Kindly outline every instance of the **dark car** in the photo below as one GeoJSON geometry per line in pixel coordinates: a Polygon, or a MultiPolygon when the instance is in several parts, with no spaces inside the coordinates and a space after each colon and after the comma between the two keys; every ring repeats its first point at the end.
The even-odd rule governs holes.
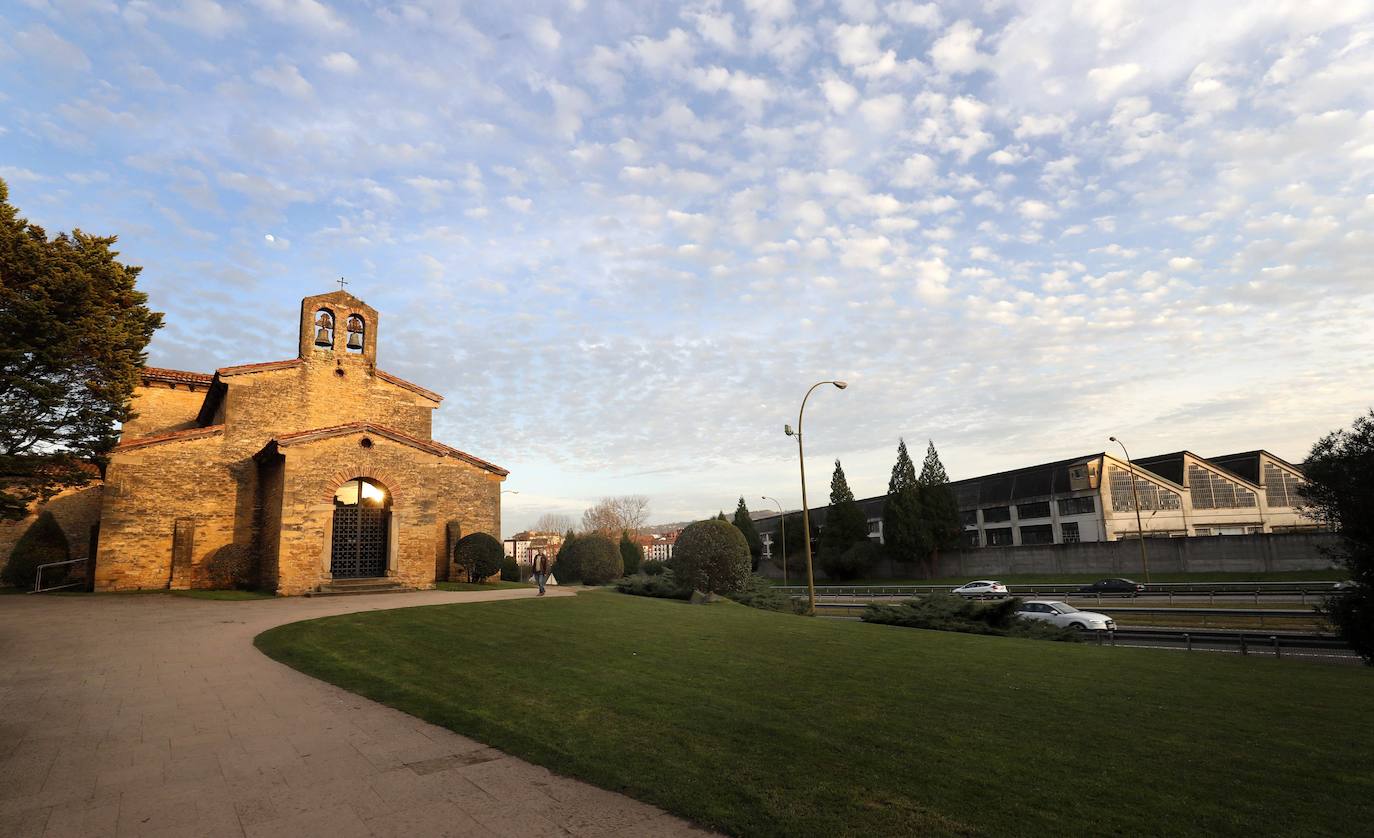
{"type": "Polygon", "coordinates": [[[1145,590],[1145,586],[1132,580],[1121,578],[1101,579],[1093,583],[1079,588],[1079,593],[1096,594],[1113,594],[1133,596],[1138,596],[1145,590]]]}

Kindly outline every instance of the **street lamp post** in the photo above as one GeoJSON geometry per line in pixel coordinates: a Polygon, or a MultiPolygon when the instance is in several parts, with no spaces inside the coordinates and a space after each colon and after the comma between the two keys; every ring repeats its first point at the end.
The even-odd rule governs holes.
{"type": "Polygon", "coordinates": [[[773,501],[777,506],[780,514],[780,523],[782,559],[782,566],[784,574],[784,586],[788,586],[787,561],[785,531],[785,515],[781,504],[777,499],[767,496],[761,496],[761,499],[773,501]]]}
{"type": "Polygon", "coordinates": [[[805,549],[809,603],[808,613],[814,617],[816,600],[809,523],[809,505],[807,500],[802,429],[805,404],[811,393],[823,384],[830,384],[842,390],[848,386],[845,381],[829,380],[814,383],[804,397],[799,410],[798,425],[795,431],[789,425],[785,425],[785,433],[790,436],[795,435],[798,445],[802,495],[803,533],[803,542],[805,549]]]}
{"type": "Polygon", "coordinates": [[[1138,537],[1145,583],[1150,583],[1146,547],[1143,534],[1143,526],[1133,463],[1124,443],[1114,436],[1110,436],[1108,440],[1118,444],[1125,454],[1131,479],[1132,494],[1138,528],[1138,537]]]}

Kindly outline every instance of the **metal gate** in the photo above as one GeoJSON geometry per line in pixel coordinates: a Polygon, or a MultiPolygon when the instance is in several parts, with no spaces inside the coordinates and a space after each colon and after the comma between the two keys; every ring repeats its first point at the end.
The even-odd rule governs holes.
{"type": "Polygon", "coordinates": [[[333,515],[333,532],[331,550],[331,572],[334,578],[372,578],[384,576],[386,571],[389,511],[383,507],[355,506],[336,506],[333,515]]]}

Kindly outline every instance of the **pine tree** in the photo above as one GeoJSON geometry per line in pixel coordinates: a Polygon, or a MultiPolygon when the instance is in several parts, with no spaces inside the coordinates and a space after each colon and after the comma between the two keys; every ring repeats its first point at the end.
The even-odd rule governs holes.
{"type": "Polygon", "coordinates": [[[820,551],[823,562],[826,558],[837,558],[853,544],[867,540],[868,534],[867,518],[855,500],[840,463],[837,458],[831,482],[830,504],[824,526],[820,532],[820,551]]]}
{"type": "Polygon", "coordinates": [[[751,570],[756,572],[762,555],[762,542],[745,502],[744,497],[740,496],[733,518],[732,522],[741,532],[749,545],[751,557],[751,570]]]}
{"type": "Polygon", "coordinates": [[[0,350],[0,469],[7,477],[0,494],[0,517],[18,519],[27,514],[30,502],[45,500],[65,487],[83,485],[93,478],[84,462],[103,460],[119,438],[118,423],[130,419],[129,399],[146,358],[145,347],[161,322],[161,314],[148,310],[146,294],[135,289],[140,268],[118,262],[114,236],[92,236],[79,230],[49,238],[45,230],[18,216],[18,209],[8,203],[7,185],[0,181],[0,350]]]}
{"type": "Polygon", "coordinates": [[[722,509],[714,519],[717,520],[724,521],[728,523],[730,518],[727,518],[722,509]]]}
{"type": "Polygon", "coordinates": [[[921,490],[913,464],[903,440],[899,440],[897,460],[893,467],[883,511],[883,530],[884,544],[889,555],[897,561],[906,562],[923,561],[929,552],[924,540],[924,532],[921,522],[922,515],[921,490]]]}
{"type": "Polygon", "coordinates": [[[622,559],[625,575],[632,575],[638,572],[643,554],[642,548],[631,539],[628,530],[623,530],[619,545],[619,549],[622,559]]]}
{"type": "Polygon", "coordinates": [[[924,552],[922,556],[927,577],[934,575],[934,557],[940,550],[949,548],[956,544],[962,529],[959,519],[958,502],[949,486],[949,479],[932,441],[928,441],[928,448],[918,482],[920,486],[919,496],[921,513],[920,517],[924,552]]]}

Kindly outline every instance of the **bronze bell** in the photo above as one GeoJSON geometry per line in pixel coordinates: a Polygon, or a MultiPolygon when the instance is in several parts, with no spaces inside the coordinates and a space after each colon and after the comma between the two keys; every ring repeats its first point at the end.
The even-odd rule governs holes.
{"type": "Polygon", "coordinates": [[[320,325],[317,329],[314,342],[318,346],[332,346],[333,342],[332,335],[332,330],[320,325]]]}
{"type": "Polygon", "coordinates": [[[351,331],[349,334],[347,344],[348,349],[356,351],[362,351],[364,344],[364,339],[363,334],[359,331],[351,331]]]}

